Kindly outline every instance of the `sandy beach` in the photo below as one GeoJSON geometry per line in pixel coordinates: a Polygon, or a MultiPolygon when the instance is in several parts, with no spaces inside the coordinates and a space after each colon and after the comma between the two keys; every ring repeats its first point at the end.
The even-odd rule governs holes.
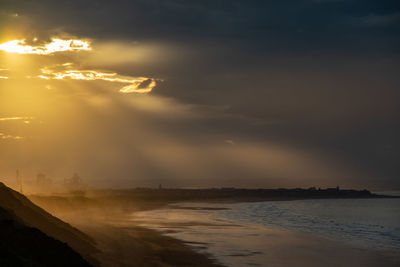
{"type": "MultiPolygon", "coordinates": [[[[198,253],[182,241],[161,235],[157,232],[149,229],[138,227],[122,227],[101,226],[97,227],[81,227],[81,229],[95,238],[102,253],[95,255],[102,266],[222,266],[203,254],[198,253]]],[[[342,246],[336,243],[316,238],[310,235],[284,231],[270,230],[270,240],[259,245],[269,253],[262,255],[266,262],[257,266],[364,266],[399,266],[388,259],[378,254],[342,246]]],[[[247,257],[247,254],[238,254],[231,257],[247,257]]]]}
{"type": "Polygon", "coordinates": [[[158,203],[139,205],[126,211],[94,208],[64,212],[43,202],[41,204],[49,209],[59,217],[91,236],[97,242],[97,247],[101,252],[93,256],[103,266],[251,266],[312,266],[363,266],[367,267],[384,266],[399,266],[394,258],[379,252],[366,249],[355,248],[341,243],[318,237],[308,233],[304,233],[274,228],[244,225],[224,222],[211,222],[198,217],[197,220],[184,221],[190,209],[174,209],[174,214],[179,214],[179,218],[164,216],[160,219],[148,214],[168,212],[169,207],[158,203]],[[186,230],[192,227],[197,231],[206,233],[210,235],[222,237],[225,243],[229,243],[233,248],[236,243],[246,247],[258,249],[243,251],[223,251],[225,248],[201,239],[191,240],[192,236],[185,236],[186,230]],[[214,254],[224,254],[222,260],[214,254]]]}
{"type": "Polygon", "coordinates": [[[101,225],[93,227],[82,226],[81,229],[90,235],[96,240],[98,247],[101,251],[98,255],[94,255],[96,259],[100,262],[101,266],[194,266],[216,267],[221,266],[205,255],[196,252],[186,244],[179,240],[162,235],[153,230],[135,226],[127,227],[121,227],[106,225],[101,225]]]}

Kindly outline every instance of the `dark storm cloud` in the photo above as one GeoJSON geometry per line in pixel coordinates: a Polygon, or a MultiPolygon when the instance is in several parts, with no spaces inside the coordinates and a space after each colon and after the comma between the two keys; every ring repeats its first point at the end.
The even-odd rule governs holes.
{"type": "MultiPolygon", "coordinates": [[[[235,139],[267,140],[321,153],[334,154],[345,162],[370,173],[375,184],[400,187],[398,163],[400,143],[397,137],[400,133],[399,86],[400,9],[400,1],[358,0],[290,0],[284,1],[208,0],[196,1],[174,0],[143,0],[93,1],[10,0],[1,2],[0,19],[3,25],[21,28],[25,34],[37,35],[43,38],[62,33],[91,38],[96,42],[116,40],[126,42],[131,46],[156,44],[168,48],[153,60],[112,65],[114,70],[127,75],[147,75],[165,79],[152,93],[177,99],[181,102],[211,107],[210,113],[222,113],[226,116],[209,116],[201,123],[202,131],[235,139]]],[[[191,136],[190,130],[180,125],[175,125],[177,132],[187,132],[185,136],[191,136]]]]}
{"type": "Polygon", "coordinates": [[[381,26],[379,30],[394,35],[399,28],[399,20],[398,16],[400,4],[396,1],[361,1],[357,0],[337,1],[292,0],[282,1],[252,1],[212,0],[191,1],[175,0],[128,0],[109,1],[105,0],[59,1],[42,0],[36,1],[9,0],[2,2],[2,8],[13,12],[32,17],[36,23],[42,23],[43,28],[61,28],[67,31],[100,37],[140,38],[166,38],[171,39],[200,38],[233,39],[270,40],[286,38],[290,36],[290,40],[324,40],[324,38],[332,39],[338,37],[345,39],[348,33],[362,35],[370,32],[367,26],[381,26]]]}

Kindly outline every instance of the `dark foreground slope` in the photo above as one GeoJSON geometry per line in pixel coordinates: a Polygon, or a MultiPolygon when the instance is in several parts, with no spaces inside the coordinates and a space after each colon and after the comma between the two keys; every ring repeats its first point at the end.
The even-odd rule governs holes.
{"type": "MultiPolygon", "coordinates": [[[[55,217],[33,203],[23,195],[9,188],[2,183],[0,183],[0,208],[9,212],[12,211],[14,218],[18,218],[17,226],[25,225],[24,231],[33,235],[40,235],[37,230],[48,236],[68,244],[73,249],[77,251],[89,261],[93,262],[91,255],[97,251],[94,245],[94,241],[88,236],[75,228],[55,217]]],[[[40,247],[40,244],[35,244],[34,238],[30,243],[31,245],[40,247]]],[[[14,223],[12,227],[17,227],[14,223]]],[[[16,239],[19,236],[15,236],[16,239]]]]}
{"type": "Polygon", "coordinates": [[[13,214],[13,212],[0,207],[0,266],[28,266],[32,267],[41,266],[78,266],[76,267],[90,266],[90,264],[86,261],[66,244],[46,235],[38,229],[26,226],[20,219],[13,214]]]}

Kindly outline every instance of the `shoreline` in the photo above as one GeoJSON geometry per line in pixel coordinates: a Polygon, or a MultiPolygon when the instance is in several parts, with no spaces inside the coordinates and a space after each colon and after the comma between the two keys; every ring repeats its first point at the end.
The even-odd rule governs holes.
{"type": "MultiPolygon", "coordinates": [[[[136,202],[134,207],[118,209],[88,208],[72,212],[70,208],[65,214],[55,206],[41,205],[42,207],[49,208],[52,213],[86,233],[96,240],[97,246],[102,252],[93,256],[104,266],[203,266],[218,267],[232,265],[217,262],[218,255],[209,251],[213,244],[194,240],[184,240],[173,235],[186,227],[205,227],[204,230],[216,226],[212,224],[198,224],[175,225],[167,219],[163,222],[173,227],[173,231],[167,227],[152,227],[144,226],[138,221],[133,221],[130,215],[146,212],[169,209],[168,205],[178,204],[178,202],[156,202],[152,203],[142,202],[136,202]]],[[[342,243],[318,237],[310,233],[305,233],[268,227],[257,228],[257,234],[263,233],[266,237],[259,245],[262,252],[256,251],[250,251],[246,253],[233,253],[229,255],[235,262],[252,257],[263,257],[263,261],[273,266],[302,266],[313,267],[321,266],[321,262],[326,266],[363,266],[367,267],[384,266],[399,266],[386,255],[373,250],[355,248],[342,243]]],[[[230,234],[228,230],[231,225],[226,225],[218,229],[218,233],[225,233],[228,238],[230,234]]],[[[246,238],[238,239],[233,238],[231,242],[247,242],[246,238]]],[[[178,208],[179,212],[186,213],[191,208],[178,208]]],[[[215,203],[213,200],[207,203],[215,203]]]]}
{"type": "MultiPolygon", "coordinates": [[[[301,266],[320,267],[322,261],[324,266],[363,266],[367,267],[384,266],[399,266],[400,262],[398,255],[387,251],[380,251],[372,249],[353,246],[339,241],[326,238],[312,233],[286,229],[272,226],[265,226],[254,223],[243,223],[235,221],[221,221],[215,224],[203,221],[199,218],[199,222],[171,222],[168,218],[164,221],[146,223],[146,219],[139,220],[140,225],[154,229],[163,229],[163,234],[174,237],[187,243],[193,243],[192,247],[197,251],[209,253],[226,266],[255,266],[261,262],[268,266],[301,266]],[[223,242],[230,245],[221,245],[219,235],[223,235],[223,242]],[[187,230],[192,227],[194,231],[187,230]],[[207,239],[202,239],[205,235],[207,239]],[[254,261],[249,260],[251,257],[254,261]],[[236,246],[233,244],[241,244],[236,246]]],[[[186,211],[190,210],[199,211],[214,211],[218,209],[203,207],[196,207],[192,208],[186,207],[171,207],[175,209],[186,211]]],[[[143,217],[141,212],[137,217],[143,217]]]]}
{"type": "MultiPolygon", "coordinates": [[[[212,255],[201,253],[197,251],[186,242],[176,238],[170,237],[159,231],[149,228],[140,226],[129,221],[128,216],[119,210],[113,211],[109,210],[102,214],[91,209],[89,210],[79,210],[72,213],[71,211],[58,213],[53,210],[52,213],[75,227],[92,238],[95,242],[95,246],[99,251],[96,253],[88,254],[83,251],[76,250],[84,257],[96,260],[91,262],[94,267],[102,266],[106,267],[111,266],[127,267],[132,266],[158,266],[162,267],[166,266],[209,267],[225,267],[216,261],[212,255]]],[[[129,211],[129,214],[141,211],[157,210],[168,205],[159,203],[155,205],[150,205],[146,204],[138,207],[134,210],[129,211]]]]}
{"type": "Polygon", "coordinates": [[[139,226],[121,227],[106,225],[99,225],[94,227],[82,226],[78,226],[78,228],[88,234],[96,240],[97,247],[102,252],[92,256],[98,260],[101,266],[177,266],[198,267],[202,266],[207,267],[224,267],[212,259],[212,255],[206,255],[198,252],[192,248],[184,241],[164,235],[155,230],[139,226]]]}
{"type": "MultiPolygon", "coordinates": [[[[166,266],[209,267],[242,266],[219,261],[219,255],[208,252],[211,243],[186,240],[169,235],[166,229],[154,229],[120,221],[120,223],[90,225],[77,223],[73,225],[96,240],[96,246],[101,252],[92,256],[103,266],[119,266],[123,267],[132,266],[166,266]]],[[[237,252],[229,255],[233,262],[246,261],[249,257],[256,256],[263,258],[264,265],[279,266],[320,267],[321,265],[328,266],[357,266],[372,267],[381,266],[394,267],[398,266],[398,262],[383,253],[368,249],[357,248],[338,242],[319,237],[312,234],[269,227],[259,227],[257,232],[268,237],[269,240],[257,241],[264,252],[256,251],[237,252]]],[[[248,242],[248,240],[238,240],[232,237],[232,242],[248,242]]]]}

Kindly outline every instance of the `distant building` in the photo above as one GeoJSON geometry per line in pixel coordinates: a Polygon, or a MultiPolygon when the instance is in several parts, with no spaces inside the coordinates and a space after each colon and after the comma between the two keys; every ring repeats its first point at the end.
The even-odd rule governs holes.
{"type": "Polygon", "coordinates": [[[71,191],[83,191],[85,190],[85,186],[80,176],[76,173],[74,173],[74,175],[70,178],[68,178],[64,179],[64,184],[65,188],[71,191]]]}

